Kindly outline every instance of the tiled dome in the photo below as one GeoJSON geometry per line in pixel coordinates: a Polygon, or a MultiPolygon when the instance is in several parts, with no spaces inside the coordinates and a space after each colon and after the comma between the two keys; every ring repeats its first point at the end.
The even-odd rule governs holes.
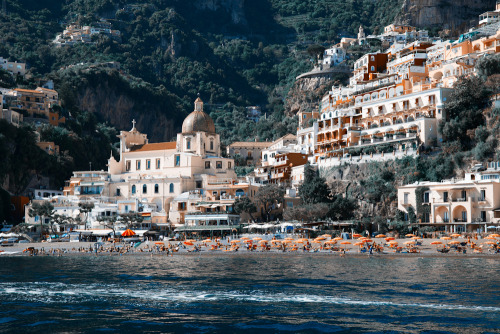
{"type": "Polygon", "coordinates": [[[195,102],[195,110],[186,117],[183,123],[182,128],[182,133],[200,132],[204,132],[215,133],[215,126],[213,121],[210,116],[203,111],[203,103],[199,97],[195,102]]]}

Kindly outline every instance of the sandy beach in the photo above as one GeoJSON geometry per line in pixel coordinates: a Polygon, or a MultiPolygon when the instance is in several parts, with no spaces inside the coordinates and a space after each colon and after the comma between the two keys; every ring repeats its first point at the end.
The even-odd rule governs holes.
{"type": "Polygon", "coordinates": [[[286,248],[281,247],[283,240],[267,242],[268,248],[262,247],[263,241],[243,237],[242,239],[226,239],[220,240],[218,246],[216,241],[196,241],[192,240],[184,241],[146,241],[137,246],[129,242],[114,243],[108,242],[98,244],[96,253],[96,242],[66,242],[18,243],[0,248],[0,255],[31,256],[56,256],[89,255],[97,256],[112,255],[118,256],[125,255],[149,255],[153,256],[180,255],[217,255],[222,256],[240,254],[257,254],[266,255],[277,254],[281,255],[292,254],[319,254],[333,256],[445,256],[469,257],[474,256],[482,257],[487,256],[500,258],[500,254],[493,249],[493,243],[499,242],[491,239],[470,240],[475,243],[474,250],[465,238],[455,238],[448,240],[429,238],[416,240],[414,246],[411,238],[397,239],[387,242],[383,239],[374,238],[372,243],[365,244],[365,251],[361,251],[360,239],[334,240],[327,238],[320,240],[295,238],[285,241],[286,248]],[[436,250],[445,246],[449,248],[449,252],[441,253],[436,250]],[[253,250],[248,249],[247,244],[255,245],[253,250]],[[309,242],[310,248],[304,251],[304,246],[309,242]],[[370,246],[375,244],[370,255],[370,246]],[[29,249],[35,250],[34,254],[29,249]],[[378,246],[382,248],[377,251],[378,246]],[[461,246],[466,242],[466,246],[461,246]]]}

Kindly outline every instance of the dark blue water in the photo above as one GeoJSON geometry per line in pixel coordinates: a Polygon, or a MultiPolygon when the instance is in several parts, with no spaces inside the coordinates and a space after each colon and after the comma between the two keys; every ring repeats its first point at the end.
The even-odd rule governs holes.
{"type": "Polygon", "coordinates": [[[326,255],[224,255],[217,257],[212,255],[163,257],[134,256],[114,257],[0,257],[0,331],[22,333],[40,332],[49,333],[139,332],[172,333],[200,333],[225,332],[262,333],[266,332],[343,333],[498,333],[500,326],[500,260],[484,258],[343,258],[326,255]]]}

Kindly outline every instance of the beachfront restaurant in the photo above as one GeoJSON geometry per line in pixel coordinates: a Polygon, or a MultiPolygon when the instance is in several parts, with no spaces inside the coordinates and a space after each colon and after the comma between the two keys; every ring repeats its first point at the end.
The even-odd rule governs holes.
{"type": "Polygon", "coordinates": [[[231,212],[215,211],[217,212],[190,212],[185,215],[185,224],[176,228],[174,232],[196,232],[200,234],[221,235],[229,233],[241,232],[240,216],[231,212]]]}

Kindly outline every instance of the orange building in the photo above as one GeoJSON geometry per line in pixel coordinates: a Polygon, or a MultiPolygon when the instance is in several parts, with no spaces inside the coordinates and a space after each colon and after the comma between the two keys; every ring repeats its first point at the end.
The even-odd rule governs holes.
{"type": "Polygon", "coordinates": [[[59,114],[51,109],[51,108],[59,103],[58,97],[58,93],[54,90],[39,87],[35,90],[21,89],[20,88],[14,89],[16,99],[15,103],[18,108],[28,111],[30,117],[39,116],[44,116],[48,119],[50,124],[55,126],[65,122],[65,117],[60,118],[59,114]]]}
{"type": "Polygon", "coordinates": [[[56,146],[54,142],[38,142],[37,145],[40,149],[44,150],[47,154],[52,155],[59,155],[59,147],[57,144],[56,146]]]}

